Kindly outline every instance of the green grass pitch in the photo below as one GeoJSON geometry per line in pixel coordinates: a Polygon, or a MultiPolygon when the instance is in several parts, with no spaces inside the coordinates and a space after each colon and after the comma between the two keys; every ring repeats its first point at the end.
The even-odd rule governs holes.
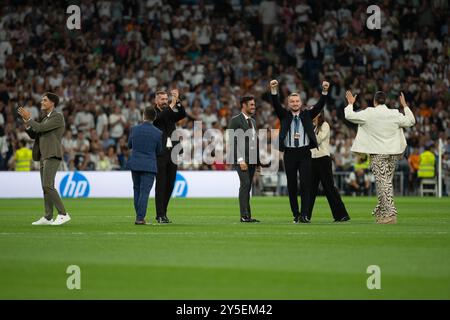
{"type": "Polygon", "coordinates": [[[343,198],[352,218],[350,223],[337,224],[333,223],[326,199],[322,197],[317,200],[311,225],[293,225],[287,197],[254,197],[252,201],[253,216],[263,221],[259,224],[242,224],[238,222],[238,199],[172,199],[169,216],[175,223],[168,225],[154,225],[154,201],[149,201],[149,213],[153,226],[135,226],[132,199],[64,199],[65,204],[72,217],[72,221],[60,227],[46,226],[31,226],[31,222],[40,217],[43,207],[42,200],[0,200],[0,299],[287,299],[450,299],[450,199],[422,198],[395,198],[399,214],[397,225],[376,225],[370,213],[376,202],[376,198],[343,198]],[[81,290],[68,290],[66,286],[67,275],[66,270],[69,265],[78,265],[81,270],[81,290]],[[378,265],[381,270],[381,290],[369,290],[366,286],[368,265],[378,265]]]}

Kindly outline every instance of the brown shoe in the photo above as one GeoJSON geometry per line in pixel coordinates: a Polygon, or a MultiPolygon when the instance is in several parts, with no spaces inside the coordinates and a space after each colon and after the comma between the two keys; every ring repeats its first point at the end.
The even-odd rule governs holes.
{"type": "Polygon", "coordinates": [[[135,223],[135,225],[147,225],[148,223],[144,220],[136,220],[135,223]]]}
{"type": "Polygon", "coordinates": [[[385,224],[396,224],[397,222],[397,217],[395,216],[389,216],[391,217],[387,217],[385,220],[385,224]]]}
{"type": "Polygon", "coordinates": [[[381,224],[396,224],[397,222],[397,217],[395,216],[392,216],[388,217],[377,217],[376,223],[381,224]]]}

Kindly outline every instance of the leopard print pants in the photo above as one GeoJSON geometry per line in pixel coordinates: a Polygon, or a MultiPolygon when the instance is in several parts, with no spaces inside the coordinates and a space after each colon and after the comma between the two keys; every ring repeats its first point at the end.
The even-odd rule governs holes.
{"type": "Polygon", "coordinates": [[[371,169],[375,177],[376,190],[378,199],[378,203],[373,212],[374,215],[378,218],[385,218],[395,216],[397,215],[397,209],[395,208],[393,196],[393,178],[397,161],[401,159],[401,155],[389,155],[374,154],[370,155],[371,169]]]}

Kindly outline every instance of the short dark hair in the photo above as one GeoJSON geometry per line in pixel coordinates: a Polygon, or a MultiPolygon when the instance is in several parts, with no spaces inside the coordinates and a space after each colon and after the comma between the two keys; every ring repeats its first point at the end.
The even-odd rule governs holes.
{"type": "Polygon", "coordinates": [[[158,90],[155,92],[155,96],[161,95],[168,94],[165,90],[158,90]]]}
{"type": "Polygon", "coordinates": [[[386,95],[385,93],[381,91],[377,91],[374,96],[374,101],[378,104],[385,104],[386,102],[386,95]]]}
{"type": "Polygon", "coordinates": [[[59,97],[55,94],[50,92],[45,92],[47,93],[44,93],[43,97],[47,97],[50,101],[54,103],[54,107],[56,107],[58,105],[59,101],[59,97]]]}
{"type": "Polygon", "coordinates": [[[242,105],[245,103],[248,103],[250,101],[255,100],[254,96],[248,95],[246,96],[242,96],[240,99],[240,105],[242,109],[242,105]]]}
{"type": "Polygon", "coordinates": [[[154,120],[156,116],[156,111],[154,107],[150,106],[145,108],[144,113],[145,120],[150,121],[154,121],[154,120]]]}

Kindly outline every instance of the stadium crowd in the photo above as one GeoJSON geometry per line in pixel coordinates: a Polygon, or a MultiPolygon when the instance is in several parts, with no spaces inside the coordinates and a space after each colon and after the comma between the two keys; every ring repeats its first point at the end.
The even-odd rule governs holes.
{"type": "MultiPolygon", "coordinates": [[[[444,168],[448,178],[450,167],[450,33],[450,15],[447,1],[384,1],[381,7],[381,30],[369,30],[366,26],[368,1],[308,1],[304,0],[280,1],[121,1],[82,1],[81,6],[81,30],[68,30],[66,24],[68,16],[64,2],[46,2],[45,6],[36,1],[7,1],[0,7],[0,170],[15,170],[15,152],[21,147],[30,148],[31,142],[15,112],[17,104],[30,108],[34,118],[39,118],[39,102],[44,91],[53,91],[62,98],[58,108],[65,116],[67,129],[63,141],[65,170],[123,170],[128,156],[127,137],[130,127],[141,121],[143,108],[153,103],[154,92],[158,89],[180,88],[189,118],[179,123],[180,128],[192,129],[195,121],[202,121],[204,130],[212,128],[225,131],[232,116],[240,112],[238,104],[240,95],[251,94],[257,98],[256,122],[260,129],[280,128],[270,104],[268,84],[275,77],[281,82],[281,95],[284,99],[290,92],[299,91],[305,106],[313,105],[319,97],[319,84],[324,78],[332,83],[330,98],[324,113],[332,128],[332,154],[336,171],[352,171],[358,161],[350,151],[356,128],[344,120],[345,90],[349,89],[358,94],[358,105],[362,108],[371,107],[374,91],[381,90],[387,93],[390,107],[398,108],[398,96],[402,90],[416,117],[417,124],[405,132],[408,142],[407,156],[420,154],[427,147],[437,154],[437,139],[444,141],[444,168]]],[[[415,162],[406,159],[399,166],[414,189],[415,162]]],[[[229,167],[221,163],[193,165],[184,163],[181,169],[224,170],[229,167]]]]}

